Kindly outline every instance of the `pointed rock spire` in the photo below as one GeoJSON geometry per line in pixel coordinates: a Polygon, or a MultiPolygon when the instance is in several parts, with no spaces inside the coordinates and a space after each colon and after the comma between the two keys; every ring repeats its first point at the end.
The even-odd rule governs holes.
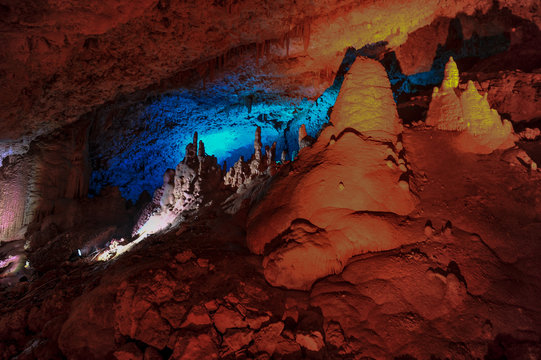
{"type": "Polygon", "coordinates": [[[457,66],[453,58],[454,57],[450,57],[445,67],[444,74],[444,78],[442,84],[442,89],[450,89],[457,88],[459,83],[459,72],[457,66]]]}

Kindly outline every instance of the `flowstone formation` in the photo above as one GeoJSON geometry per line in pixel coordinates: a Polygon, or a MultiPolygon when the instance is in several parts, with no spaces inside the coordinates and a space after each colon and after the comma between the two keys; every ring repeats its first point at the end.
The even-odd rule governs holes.
{"type": "Polygon", "coordinates": [[[374,60],[359,58],[353,65],[344,84],[345,94],[340,93],[331,118],[332,125],[325,128],[312,146],[301,149],[296,161],[278,173],[263,200],[252,209],[248,216],[247,231],[247,245],[253,253],[266,255],[263,263],[265,277],[273,285],[296,289],[309,289],[314,281],[330,274],[340,273],[350,257],[364,252],[390,249],[415,240],[423,231],[413,232],[406,226],[398,230],[402,215],[408,215],[415,207],[415,199],[409,189],[407,165],[403,148],[396,135],[400,132],[401,126],[398,121],[390,87],[384,68],[374,60]],[[347,108],[353,105],[354,112],[347,108]]]}
{"type": "Polygon", "coordinates": [[[459,71],[453,58],[451,57],[445,67],[444,79],[440,88],[434,87],[432,98],[427,115],[426,124],[441,130],[462,132],[457,139],[456,146],[461,151],[477,153],[490,153],[497,149],[506,149],[512,147],[516,138],[511,123],[507,120],[502,121],[496,109],[491,109],[487,99],[487,94],[480,96],[472,80],[468,81],[466,90],[462,92],[458,89],[459,81],[459,71]]]}

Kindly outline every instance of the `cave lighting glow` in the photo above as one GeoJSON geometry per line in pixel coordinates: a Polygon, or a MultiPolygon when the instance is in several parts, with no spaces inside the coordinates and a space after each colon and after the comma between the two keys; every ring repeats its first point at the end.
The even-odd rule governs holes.
{"type": "MultiPolygon", "coordinates": [[[[298,129],[302,123],[310,123],[306,130],[314,137],[322,124],[328,121],[329,108],[334,104],[338,91],[334,89],[327,90],[317,101],[287,94],[283,89],[277,89],[274,85],[277,81],[262,73],[255,64],[248,64],[239,71],[225,74],[203,87],[195,89],[179,89],[159,96],[143,107],[134,108],[130,114],[115,121],[131,123],[123,128],[122,134],[112,134],[113,138],[90,156],[93,166],[90,188],[90,195],[97,194],[104,185],[118,186],[123,196],[131,200],[136,200],[144,189],[151,193],[162,184],[162,176],[167,168],[174,168],[183,159],[186,145],[193,140],[193,132],[198,132],[199,137],[204,143],[207,154],[216,156],[220,165],[225,161],[231,167],[242,155],[246,160],[252,156],[255,128],[260,125],[263,145],[271,146],[273,142],[277,143],[277,160],[284,149],[290,153],[297,149],[298,129]]],[[[298,93],[313,93],[313,88],[297,88],[298,93]]]]}
{"type": "MultiPolygon", "coordinates": [[[[357,56],[377,57],[385,48],[386,42],[368,45],[358,50],[351,48],[347,51],[333,84],[316,100],[302,98],[302,94],[314,94],[314,88],[309,86],[298,86],[292,95],[279,87],[280,80],[264,73],[261,67],[254,61],[248,61],[233,71],[226,71],[211,82],[193,89],[181,89],[160,95],[145,105],[140,105],[116,121],[128,124],[105,145],[91,155],[93,169],[90,185],[90,196],[97,194],[103,186],[118,186],[124,198],[136,201],[144,189],[152,194],[155,189],[162,185],[162,176],[167,168],[174,168],[184,157],[185,146],[192,141],[194,132],[198,132],[200,138],[205,144],[206,153],[216,156],[221,166],[225,160],[229,168],[242,156],[247,160],[253,153],[254,130],[258,126],[262,128],[262,142],[264,146],[277,142],[277,160],[285,149],[291,158],[298,150],[298,128],[305,123],[308,135],[316,137],[323,124],[328,122],[331,109],[335,102],[346,72],[357,56]]],[[[506,50],[509,46],[509,39],[503,34],[485,37],[474,36],[464,41],[459,23],[455,23],[455,31],[462,42],[459,49],[439,48],[430,71],[407,75],[403,74],[394,52],[390,52],[380,59],[387,71],[396,102],[401,95],[412,94],[441,83],[445,64],[451,55],[457,60],[474,57],[484,58],[506,50]]]]}
{"type": "Polygon", "coordinates": [[[399,63],[394,52],[390,52],[382,61],[382,63],[386,69],[393,91],[394,96],[396,101],[402,95],[416,94],[420,89],[431,88],[440,84],[443,81],[444,67],[451,56],[456,60],[461,60],[470,58],[483,59],[508,50],[510,45],[510,41],[508,37],[502,33],[495,35],[482,37],[474,33],[471,38],[465,40],[462,32],[460,23],[455,21],[452,25],[457,37],[461,42],[461,47],[457,49],[449,49],[440,45],[437,51],[430,70],[409,75],[405,75],[402,71],[399,63]]]}

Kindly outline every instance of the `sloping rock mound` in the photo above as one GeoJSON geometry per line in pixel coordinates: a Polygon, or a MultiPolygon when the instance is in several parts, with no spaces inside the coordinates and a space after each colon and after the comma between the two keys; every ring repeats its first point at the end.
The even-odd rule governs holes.
{"type": "Polygon", "coordinates": [[[497,149],[506,149],[514,146],[515,137],[511,123],[507,120],[502,121],[498,113],[495,109],[491,109],[486,96],[480,96],[472,81],[470,81],[466,91],[462,94],[461,99],[463,114],[467,125],[467,129],[458,139],[457,146],[463,151],[478,153],[489,153],[497,149]]]}
{"type": "Polygon", "coordinates": [[[395,248],[407,243],[412,243],[424,239],[421,226],[416,226],[415,231],[409,222],[394,214],[352,213],[345,209],[330,210],[322,209],[312,217],[321,227],[317,227],[304,220],[294,220],[287,232],[280,236],[279,240],[283,245],[264,259],[265,276],[271,285],[308,290],[316,280],[331,274],[337,274],[341,272],[349,259],[364,252],[385,250],[395,248]]]}
{"type": "Polygon", "coordinates": [[[414,202],[406,181],[400,181],[403,173],[391,160],[390,167],[387,158],[398,158],[392,146],[368,140],[353,132],[346,132],[333,144],[325,145],[325,139],[332,142],[329,138],[329,132],[324,132],[316,144],[301,153],[291,172],[284,177],[278,178],[263,201],[254,208],[249,215],[247,240],[250,250],[259,254],[263,253],[265,245],[282,232],[287,229],[293,220],[300,218],[308,220],[317,226],[321,226],[314,219],[314,214],[322,209],[348,209],[352,211],[368,211],[389,212],[405,215],[413,210],[414,202]]]}
{"type": "Polygon", "coordinates": [[[388,249],[404,244],[406,237],[394,236],[383,220],[368,216],[350,217],[355,211],[384,212],[406,215],[413,210],[415,203],[407,181],[407,171],[399,143],[393,144],[400,129],[390,88],[383,67],[374,60],[360,59],[350,70],[351,74],[344,83],[345,93],[340,93],[331,120],[334,125],[326,128],[312,147],[304,147],[286,175],[284,170],[276,179],[263,201],[254,207],[249,214],[247,230],[247,244],[251,251],[258,254],[264,253],[266,245],[289,228],[289,234],[280,239],[288,243],[267,256],[265,263],[267,280],[274,285],[306,289],[319,277],[338,272],[352,255],[365,251],[388,249]],[[317,230],[299,230],[289,226],[297,219],[304,219],[317,230]],[[316,257],[305,263],[299,262],[305,250],[316,257]],[[358,236],[364,231],[370,232],[375,228],[382,233],[364,236],[358,236]],[[333,217],[336,229],[327,221],[333,217]],[[381,245],[372,242],[381,236],[381,245]],[[352,106],[355,111],[346,110],[352,106]]]}
{"type": "MultiPolygon", "coordinates": [[[[538,341],[536,335],[520,331],[521,324],[539,324],[539,313],[526,310],[517,312],[515,307],[519,304],[525,308],[532,306],[536,300],[535,290],[525,284],[524,274],[517,272],[510,274],[507,265],[500,261],[478,236],[457,229],[435,235],[433,239],[415,247],[411,246],[391,254],[382,254],[360,257],[347,266],[341,275],[330,277],[315,284],[311,294],[311,304],[320,307],[325,317],[325,327],[338,323],[349,342],[350,349],[369,358],[387,358],[406,354],[414,358],[464,358],[464,354],[481,359],[487,352],[487,340],[504,333],[521,340],[526,347],[538,341]],[[516,282],[512,296],[509,292],[510,282],[516,282]]],[[[530,349],[532,354],[539,353],[539,347],[530,349]]]]}
{"type": "Polygon", "coordinates": [[[451,57],[445,67],[444,78],[440,90],[437,86],[433,90],[432,98],[427,115],[426,122],[427,125],[434,126],[441,130],[456,131],[466,130],[467,126],[463,116],[460,100],[455,90],[458,86],[459,79],[458,68],[452,57],[451,57]]]}

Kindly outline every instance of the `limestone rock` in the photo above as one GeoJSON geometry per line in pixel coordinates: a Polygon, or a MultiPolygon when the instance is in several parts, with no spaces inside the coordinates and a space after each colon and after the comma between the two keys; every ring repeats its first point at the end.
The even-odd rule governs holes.
{"type": "Polygon", "coordinates": [[[294,219],[305,219],[317,226],[322,227],[314,218],[314,214],[321,209],[348,209],[352,212],[357,211],[385,211],[406,215],[413,209],[415,202],[410,192],[400,187],[399,182],[402,173],[398,168],[392,169],[388,167],[385,160],[389,155],[390,148],[386,145],[366,140],[353,133],[347,132],[333,145],[326,146],[330,136],[330,127],[313,146],[301,153],[298,162],[299,166],[294,173],[275,179],[271,188],[264,199],[251,210],[248,220],[247,242],[251,251],[261,254],[266,244],[289,227],[294,219]]]}
{"type": "Polygon", "coordinates": [[[205,153],[203,141],[199,141],[199,148],[197,131],[192,142],[187,145],[185,157],[177,166],[175,170],[167,169],[164,175],[164,183],[162,187],[156,190],[153,200],[140,217],[137,222],[138,227],[134,228],[134,235],[148,235],[162,230],[176,221],[182,213],[196,210],[203,204],[209,201],[208,196],[220,188],[222,181],[222,174],[216,158],[205,153]]]}
{"type": "Polygon", "coordinates": [[[541,94],[537,90],[541,83],[541,72],[538,70],[530,73],[517,70],[511,71],[501,71],[492,73],[480,74],[476,76],[479,80],[481,86],[488,94],[488,100],[492,107],[496,109],[500,114],[506,114],[513,123],[532,120],[541,117],[541,108],[540,104],[541,98],[541,94]]]}
{"type": "Polygon", "coordinates": [[[225,333],[227,329],[247,327],[247,322],[243,319],[242,315],[235,311],[227,308],[223,306],[220,306],[214,315],[213,320],[217,330],[221,333],[225,333]]]}
{"type": "Polygon", "coordinates": [[[303,149],[304,147],[311,146],[315,141],[316,140],[307,134],[305,123],[299,128],[298,144],[299,146],[299,151],[303,149]]]}
{"type": "Polygon", "coordinates": [[[426,119],[426,124],[437,128],[441,130],[454,131],[462,131],[467,128],[467,124],[463,117],[462,109],[460,101],[456,93],[454,88],[443,88],[443,85],[440,91],[437,86],[434,88],[426,119]]]}
{"type": "Polygon", "coordinates": [[[265,152],[262,151],[263,146],[261,140],[261,129],[258,125],[255,132],[254,147],[254,153],[251,159],[247,163],[242,156],[239,159],[231,169],[224,175],[224,183],[240,192],[245,190],[253,180],[262,175],[271,175],[275,173],[277,168],[276,161],[276,143],[273,143],[271,147],[265,146],[265,152]]]}
{"type": "Polygon", "coordinates": [[[186,318],[185,322],[180,326],[185,327],[196,327],[209,325],[212,323],[207,311],[205,307],[197,305],[192,307],[186,318]]]}
{"type": "Polygon", "coordinates": [[[316,280],[331,274],[339,274],[347,263],[353,256],[369,251],[380,251],[395,248],[403,244],[415,242],[422,238],[410,229],[399,226],[399,219],[387,216],[377,216],[369,214],[355,214],[344,209],[332,211],[323,208],[313,217],[321,228],[300,220],[293,222],[286,233],[278,237],[283,246],[269,253],[265,258],[263,263],[265,276],[269,283],[275,286],[281,286],[291,289],[309,290],[316,280]]]}
{"type": "Polygon", "coordinates": [[[462,151],[481,153],[489,153],[496,149],[505,149],[514,146],[515,137],[512,125],[508,120],[501,120],[497,111],[490,108],[486,96],[480,96],[472,81],[470,81],[466,90],[461,97],[461,102],[463,113],[467,126],[466,130],[458,140],[458,146],[462,151]]]}
{"type": "Polygon", "coordinates": [[[79,299],[74,303],[73,310],[64,325],[58,339],[58,345],[64,355],[72,359],[103,359],[112,355],[116,347],[114,339],[115,335],[114,324],[114,313],[111,304],[115,303],[114,292],[106,287],[102,287],[96,289],[85,296],[79,299]]]}
{"type": "MultiPolygon", "coordinates": [[[[299,153],[294,171],[279,173],[261,201],[252,208],[248,216],[247,229],[247,245],[252,252],[266,255],[263,265],[266,279],[273,285],[294,289],[309,289],[313,282],[319,278],[340,272],[345,264],[352,256],[368,251],[390,249],[414,240],[409,236],[399,236],[393,229],[392,220],[368,216],[355,217],[355,212],[389,212],[405,216],[412,211],[416,202],[409,189],[404,158],[395,152],[403,154],[404,150],[396,136],[401,128],[385,71],[379,63],[366,59],[357,59],[345,80],[331,118],[334,125],[324,129],[315,143],[299,153]],[[399,161],[403,168],[395,166],[399,161]]],[[[304,135],[301,128],[300,136],[304,135]]]]}
{"type": "Polygon", "coordinates": [[[117,360],[143,360],[143,354],[140,349],[139,349],[135,343],[130,342],[124,345],[114,352],[114,355],[117,360]]]}
{"type": "Polygon", "coordinates": [[[212,337],[204,333],[203,334],[186,337],[182,337],[175,343],[172,356],[173,359],[185,360],[198,359],[218,359],[218,349],[216,343],[213,341],[212,337]]]}
{"type": "Polygon", "coordinates": [[[272,356],[276,349],[277,344],[276,340],[280,335],[284,327],[284,323],[280,322],[269,324],[269,325],[263,328],[258,332],[254,336],[254,345],[252,346],[253,350],[252,352],[264,352],[272,356]]]}
{"type": "Polygon", "coordinates": [[[296,334],[296,342],[301,346],[307,350],[317,352],[323,348],[325,344],[323,340],[322,334],[318,331],[311,331],[313,332],[305,333],[301,332],[296,334]]]}
{"type": "Polygon", "coordinates": [[[456,64],[451,56],[446,65],[444,79],[440,90],[435,86],[427,116],[426,123],[441,130],[462,131],[456,143],[458,149],[465,152],[484,153],[489,153],[497,149],[505,149],[513,146],[516,138],[511,123],[506,120],[501,120],[497,110],[491,109],[487,99],[487,94],[481,97],[471,79],[465,91],[455,90],[458,86],[459,76],[456,64]],[[455,91],[459,92],[458,97],[455,91]]]}
{"type": "Polygon", "coordinates": [[[163,359],[161,355],[158,350],[150,346],[148,346],[145,350],[143,360],[161,360],[163,359]]]}
{"type": "Polygon", "coordinates": [[[230,329],[224,334],[223,339],[224,344],[226,345],[229,351],[237,351],[246,346],[252,341],[253,337],[253,331],[246,329],[230,329]]]}
{"type": "Polygon", "coordinates": [[[456,64],[453,58],[451,56],[445,66],[444,73],[444,78],[441,85],[442,90],[453,89],[458,87],[460,78],[459,77],[459,72],[456,64]]]}
{"type": "Polygon", "coordinates": [[[398,117],[388,78],[384,68],[379,62],[365,58],[357,58],[346,75],[331,116],[330,120],[335,127],[337,135],[349,127],[363,134],[379,140],[394,141],[396,136],[402,129],[398,117]]]}

